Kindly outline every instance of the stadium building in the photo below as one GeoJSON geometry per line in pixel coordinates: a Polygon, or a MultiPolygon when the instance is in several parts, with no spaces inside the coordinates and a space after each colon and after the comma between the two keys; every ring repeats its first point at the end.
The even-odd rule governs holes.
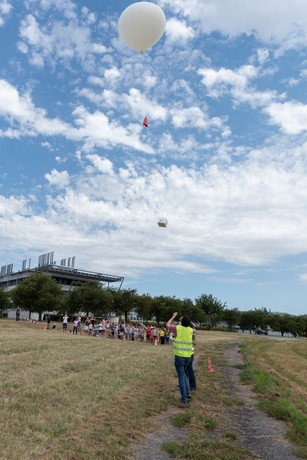
{"type": "MultiPolygon", "coordinates": [[[[12,264],[1,267],[0,276],[0,287],[6,292],[13,290],[19,284],[36,272],[47,274],[57,281],[64,293],[68,293],[81,283],[88,281],[98,282],[102,286],[107,288],[110,287],[121,289],[125,277],[120,276],[89,271],[75,268],[75,257],[70,257],[67,259],[62,259],[60,265],[54,262],[54,252],[38,256],[38,265],[31,269],[31,259],[23,261],[21,269],[15,272],[12,264]]],[[[15,309],[11,309],[7,311],[7,318],[15,318],[15,309]]],[[[26,316],[27,312],[22,313],[26,316]]]]}

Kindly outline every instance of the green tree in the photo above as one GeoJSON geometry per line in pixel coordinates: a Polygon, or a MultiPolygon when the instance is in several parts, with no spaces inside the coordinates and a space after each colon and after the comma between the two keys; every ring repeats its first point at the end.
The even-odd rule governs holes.
{"type": "Polygon", "coordinates": [[[255,319],[252,311],[250,309],[249,311],[245,311],[241,312],[241,314],[239,322],[240,327],[243,331],[245,330],[249,330],[251,334],[252,329],[254,329],[255,323],[255,319]]]}
{"type": "Polygon", "coordinates": [[[128,322],[128,313],[135,311],[137,303],[137,296],[138,298],[137,291],[133,289],[113,290],[112,291],[113,303],[113,310],[120,318],[123,314],[126,322],[128,322]]]}
{"type": "Polygon", "coordinates": [[[282,316],[278,313],[272,313],[270,316],[270,320],[269,324],[270,328],[274,331],[276,331],[280,332],[280,318],[282,316]]]}
{"type": "Polygon", "coordinates": [[[219,300],[211,295],[202,294],[202,295],[195,299],[195,303],[198,307],[202,309],[205,314],[207,323],[208,322],[211,329],[215,326],[218,321],[222,318],[223,312],[226,307],[226,303],[223,303],[219,300]]]}
{"type": "Polygon", "coordinates": [[[112,311],[113,305],[113,299],[111,291],[108,289],[104,289],[98,282],[88,281],[78,286],[75,287],[73,291],[71,291],[67,300],[67,309],[69,314],[73,315],[79,312],[85,312],[88,317],[91,314],[98,316],[112,311]]]}
{"type": "Polygon", "coordinates": [[[137,314],[138,316],[144,320],[151,320],[152,316],[152,308],[151,310],[152,304],[152,300],[153,300],[150,294],[142,294],[144,295],[140,295],[136,296],[134,310],[137,314]]]}
{"type": "Polygon", "coordinates": [[[307,334],[307,316],[305,315],[301,315],[296,318],[297,332],[300,336],[303,336],[307,334]]]}
{"type": "Polygon", "coordinates": [[[151,305],[151,317],[157,322],[159,327],[160,322],[167,322],[172,315],[174,311],[182,312],[182,306],[181,308],[182,301],[174,297],[166,296],[157,296],[153,297],[151,305]]]}
{"type": "Polygon", "coordinates": [[[241,315],[237,307],[232,309],[225,309],[223,312],[223,319],[227,324],[230,329],[233,329],[240,321],[240,317],[241,315]]]}
{"type": "Polygon", "coordinates": [[[296,336],[297,330],[296,318],[294,316],[287,314],[280,314],[279,323],[279,329],[283,337],[285,333],[290,333],[296,336]]]}
{"type": "Polygon", "coordinates": [[[198,306],[194,304],[192,300],[188,298],[186,298],[181,301],[181,314],[189,316],[189,317],[193,323],[201,323],[205,321],[205,314],[203,310],[198,306]]]}
{"type": "Polygon", "coordinates": [[[262,309],[257,309],[241,312],[241,316],[239,324],[242,330],[248,329],[251,333],[252,330],[260,329],[259,328],[267,330],[269,325],[274,321],[274,317],[269,311],[264,308],[260,308],[262,309]]]}
{"type": "Polygon", "coordinates": [[[4,310],[6,307],[8,303],[8,297],[5,291],[1,288],[0,289],[0,311],[4,310]]]}
{"type": "Polygon", "coordinates": [[[31,313],[35,312],[39,314],[39,320],[41,320],[42,313],[45,311],[57,310],[61,308],[62,294],[61,288],[58,283],[47,274],[39,273],[35,273],[23,281],[12,291],[12,299],[15,305],[19,305],[24,310],[29,310],[29,317],[31,317],[31,313]]]}

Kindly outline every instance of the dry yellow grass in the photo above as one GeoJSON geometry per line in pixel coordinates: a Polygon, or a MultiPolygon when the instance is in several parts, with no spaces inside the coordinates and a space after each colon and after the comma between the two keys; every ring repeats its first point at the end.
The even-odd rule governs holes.
{"type": "MultiPolygon", "coordinates": [[[[150,416],[165,411],[169,404],[174,404],[176,392],[176,378],[171,347],[166,345],[156,347],[145,343],[129,342],[61,333],[57,331],[43,331],[43,325],[36,326],[31,323],[0,320],[0,459],[19,460],[90,459],[119,460],[129,458],[131,443],[143,433],[153,428],[150,416]]],[[[224,345],[230,342],[251,341],[266,345],[267,340],[247,334],[212,332],[197,333],[197,352],[199,356],[199,377],[204,396],[199,393],[199,408],[194,406],[193,430],[199,422],[197,409],[218,416],[218,406],[224,404],[227,398],[220,386],[218,374],[211,374],[211,400],[207,399],[207,378],[201,379],[206,372],[206,354],[211,353],[214,364],[222,362],[224,345]]],[[[272,349],[272,360],[279,363],[276,354],[280,345],[281,356],[287,353],[287,346],[280,342],[272,349]]],[[[299,355],[305,351],[298,348],[297,354],[293,348],[293,364],[299,361],[299,355]]],[[[294,378],[304,378],[298,371],[294,378]]]]}
{"type": "Polygon", "coordinates": [[[255,346],[257,351],[254,355],[255,361],[259,364],[260,368],[270,373],[275,376],[286,385],[293,399],[299,395],[301,402],[307,406],[307,340],[303,339],[298,340],[273,341],[271,340],[265,343],[262,342],[255,346]]]}
{"type": "Polygon", "coordinates": [[[75,458],[99,458],[97,452],[103,447],[105,451],[105,458],[113,458],[108,446],[111,441],[116,445],[117,458],[124,458],[123,452],[127,450],[127,435],[124,424],[128,422],[129,436],[135,436],[145,422],[148,414],[161,410],[165,402],[165,394],[160,401],[156,385],[162,381],[170,359],[170,349],[152,346],[148,344],[130,343],[114,340],[72,335],[51,331],[44,332],[41,328],[25,323],[15,323],[11,321],[0,321],[0,443],[1,447],[0,458],[7,459],[15,459],[54,458],[69,458],[73,452],[71,438],[78,434],[73,444],[81,456],[75,458]],[[97,441],[87,439],[100,423],[105,431],[103,439],[97,448],[97,441]],[[125,441],[121,446],[120,437],[125,441]]]}

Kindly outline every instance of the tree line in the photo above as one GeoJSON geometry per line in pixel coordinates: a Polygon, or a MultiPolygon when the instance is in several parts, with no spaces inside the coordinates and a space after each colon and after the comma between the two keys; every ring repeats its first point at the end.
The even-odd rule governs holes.
{"type": "Polygon", "coordinates": [[[307,336],[307,315],[298,316],[287,314],[271,312],[265,308],[257,308],[247,311],[241,311],[237,308],[228,308],[226,304],[211,294],[203,294],[193,300],[188,298],[182,299],[169,296],[152,296],[148,294],[138,294],[135,289],[126,289],[118,290],[110,288],[105,288],[98,283],[88,281],[76,286],[69,293],[63,293],[60,286],[51,276],[41,273],[35,273],[19,284],[11,292],[5,292],[0,288],[0,310],[17,305],[23,310],[38,313],[40,321],[44,312],[49,311],[55,311],[59,316],[67,312],[71,317],[83,311],[87,316],[106,317],[113,314],[128,322],[128,315],[132,313],[144,321],[155,321],[158,325],[163,324],[171,317],[174,311],[178,311],[180,315],[187,314],[197,326],[209,329],[216,329],[218,325],[225,325],[231,330],[238,326],[243,330],[266,333],[271,329],[282,334],[289,333],[294,335],[307,336]]]}

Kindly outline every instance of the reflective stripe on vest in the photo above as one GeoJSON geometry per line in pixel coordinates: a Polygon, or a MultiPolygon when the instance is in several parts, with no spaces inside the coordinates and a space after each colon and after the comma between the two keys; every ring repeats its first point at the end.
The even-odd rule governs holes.
{"type": "Polygon", "coordinates": [[[174,355],[184,357],[191,357],[192,353],[193,342],[192,341],[192,335],[193,331],[192,328],[179,325],[177,326],[176,327],[176,338],[173,339],[173,351],[174,355]]]}

